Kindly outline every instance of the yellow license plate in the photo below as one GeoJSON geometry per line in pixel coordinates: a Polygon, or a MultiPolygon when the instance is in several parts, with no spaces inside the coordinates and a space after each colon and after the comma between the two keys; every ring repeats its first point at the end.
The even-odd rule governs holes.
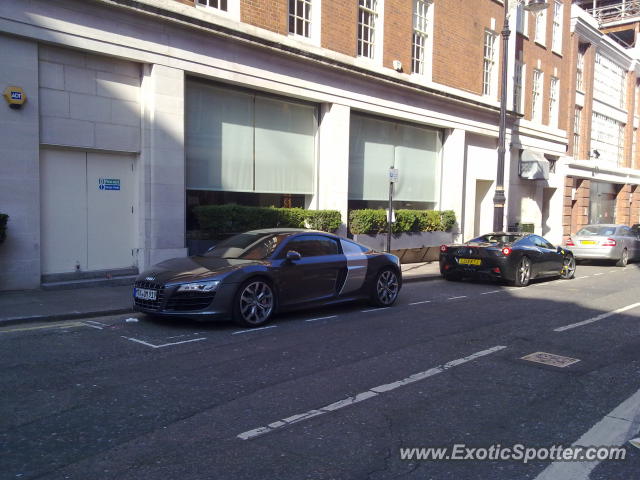
{"type": "Polygon", "coordinates": [[[596,243],[595,241],[589,240],[582,240],[580,243],[584,245],[595,245],[596,243]]]}
{"type": "Polygon", "coordinates": [[[473,265],[477,265],[475,266],[481,265],[481,260],[479,259],[460,258],[459,260],[458,258],[458,263],[460,264],[473,265]]]}

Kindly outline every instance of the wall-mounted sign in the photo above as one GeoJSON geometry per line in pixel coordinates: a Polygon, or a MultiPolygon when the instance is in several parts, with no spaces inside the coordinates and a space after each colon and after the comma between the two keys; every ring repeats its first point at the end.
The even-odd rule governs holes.
{"type": "Polygon", "coordinates": [[[101,190],[120,190],[120,179],[100,178],[99,177],[98,188],[101,190]]]}
{"type": "Polygon", "coordinates": [[[21,87],[15,86],[10,86],[5,89],[3,95],[11,108],[18,109],[22,107],[26,100],[26,95],[24,91],[21,87]]]}

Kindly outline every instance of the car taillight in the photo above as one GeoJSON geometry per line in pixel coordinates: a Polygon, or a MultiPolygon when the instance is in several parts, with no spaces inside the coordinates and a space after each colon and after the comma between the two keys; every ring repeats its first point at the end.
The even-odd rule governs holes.
{"type": "Polygon", "coordinates": [[[615,240],[611,238],[608,238],[600,245],[603,246],[612,247],[617,245],[615,244],[617,244],[615,240]]]}
{"type": "Polygon", "coordinates": [[[441,245],[440,247],[440,251],[444,253],[446,253],[448,250],[448,246],[446,245],[441,245]]]}
{"type": "Polygon", "coordinates": [[[569,238],[566,242],[566,246],[575,246],[575,244],[572,239],[573,238],[569,238]]]}
{"type": "Polygon", "coordinates": [[[511,254],[512,250],[510,247],[503,247],[501,251],[504,256],[509,256],[511,254]]]}

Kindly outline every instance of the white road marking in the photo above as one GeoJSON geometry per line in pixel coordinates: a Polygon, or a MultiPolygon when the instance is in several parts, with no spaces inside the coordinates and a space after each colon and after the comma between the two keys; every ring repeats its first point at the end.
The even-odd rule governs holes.
{"type": "Polygon", "coordinates": [[[84,325],[88,327],[90,327],[96,329],[103,330],[103,327],[96,325],[94,325],[88,322],[84,322],[84,325]]]}
{"type": "MultiPolygon", "coordinates": [[[[640,390],[639,390],[613,410],[576,441],[572,445],[585,447],[596,446],[623,446],[637,431],[637,427],[640,420],[640,410],[638,406],[640,402],[640,390]]],[[[557,479],[588,480],[590,473],[601,461],[569,462],[555,461],[548,466],[533,480],[553,480],[557,479]]]]}
{"type": "Polygon", "coordinates": [[[165,347],[194,342],[206,340],[206,338],[204,337],[177,342],[170,343],[159,345],[155,345],[135,338],[123,336],[121,337],[134,342],[139,343],[154,349],[163,348],[165,347]]]}
{"type": "Polygon", "coordinates": [[[414,305],[430,303],[432,302],[428,300],[424,300],[426,301],[421,301],[410,303],[408,304],[410,305],[414,305]]]}
{"type": "Polygon", "coordinates": [[[593,276],[598,276],[606,274],[604,273],[595,273],[597,274],[593,274],[593,276]]]}
{"type": "Polygon", "coordinates": [[[481,293],[481,295],[486,295],[490,294],[499,293],[503,291],[501,290],[495,290],[493,291],[492,291],[481,293]]]}
{"type": "Polygon", "coordinates": [[[250,333],[253,332],[268,329],[275,328],[278,326],[274,325],[272,325],[270,326],[262,327],[249,329],[238,331],[232,333],[233,335],[240,334],[250,333]]]}
{"type": "Polygon", "coordinates": [[[337,318],[337,315],[331,315],[333,316],[317,317],[319,318],[306,319],[305,322],[312,322],[317,321],[330,319],[337,318]]]}
{"type": "Polygon", "coordinates": [[[101,326],[103,327],[107,327],[111,325],[109,325],[101,322],[88,320],[84,322],[87,323],[88,323],[101,326]]]}
{"type": "Polygon", "coordinates": [[[380,311],[385,310],[391,308],[389,307],[380,307],[382,308],[377,308],[365,310],[363,310],[359,313],[367,313],[376,311],[380,311]]]}
{"type": "Polygon", "coordinates": [[[243,440],[248,440],[265,434],[280,428],[343,408],[407,385],[441,373],[451,368],[471,361],[496,352],[506,348],[506,346],[495,346],[460,359],[454,360],[444,364],[425,371],[416,373],[404,379],[372,388],[366,391],[333,403],[317,409],[315,409],[273,422],[264,427],[260,427],[238,434],[237,437],[243,440]]]}
{"type": "Polygon", "coordinates": [[[446,300],[452,300],[456,299],[467,298],[467,296],[458,296],[454,297],[451,297],[446,300]]]}
{"type": "Polygon", "coordinates": [[[640,303],[635,303],[615,310],[610,312],[604,313],[592,318],[579,322],[560,327],[553,330],[559,332],[565,331],[571,329],[585,325],[590,324],[609,317],[635,308],[640,306],[640,303]]]}

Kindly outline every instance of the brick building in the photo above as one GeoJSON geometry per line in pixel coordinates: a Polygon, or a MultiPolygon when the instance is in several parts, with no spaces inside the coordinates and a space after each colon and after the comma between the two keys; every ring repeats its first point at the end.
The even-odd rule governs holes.
{"type": "MultiPolygon", "coordinates": [[[[456,237],[465,240],[492,228],[497,156],[502,27],[505,6],[502,0],[294,0],[33,0],[29,2],[0,2],[0,86],[20,86],[29,98],[22,109],[0,109],[3,143],[0,167],[0,208],[10,215],[9,237],[0,250],[0,289],[36,287],[46,280],[134,271],[169,257],[186,255],[193,206],[228,202],[340,210],[345,225],[349,209],[384,206],[387,198],[387,168],[394,164],[400,171],[395,207],[453,209],[458,219],[456,237]]],[[[527,224],[559,244],[570,198],[583,198],[586,186],[572,184],[579,169],[571,156],[575,90],[575,61],[580,44],[572,27],[577,12],[569,0],[552,0],[545,11],[536,15],[511,1],[507,93],[508,102],[505,225],[527,224]]]]}

